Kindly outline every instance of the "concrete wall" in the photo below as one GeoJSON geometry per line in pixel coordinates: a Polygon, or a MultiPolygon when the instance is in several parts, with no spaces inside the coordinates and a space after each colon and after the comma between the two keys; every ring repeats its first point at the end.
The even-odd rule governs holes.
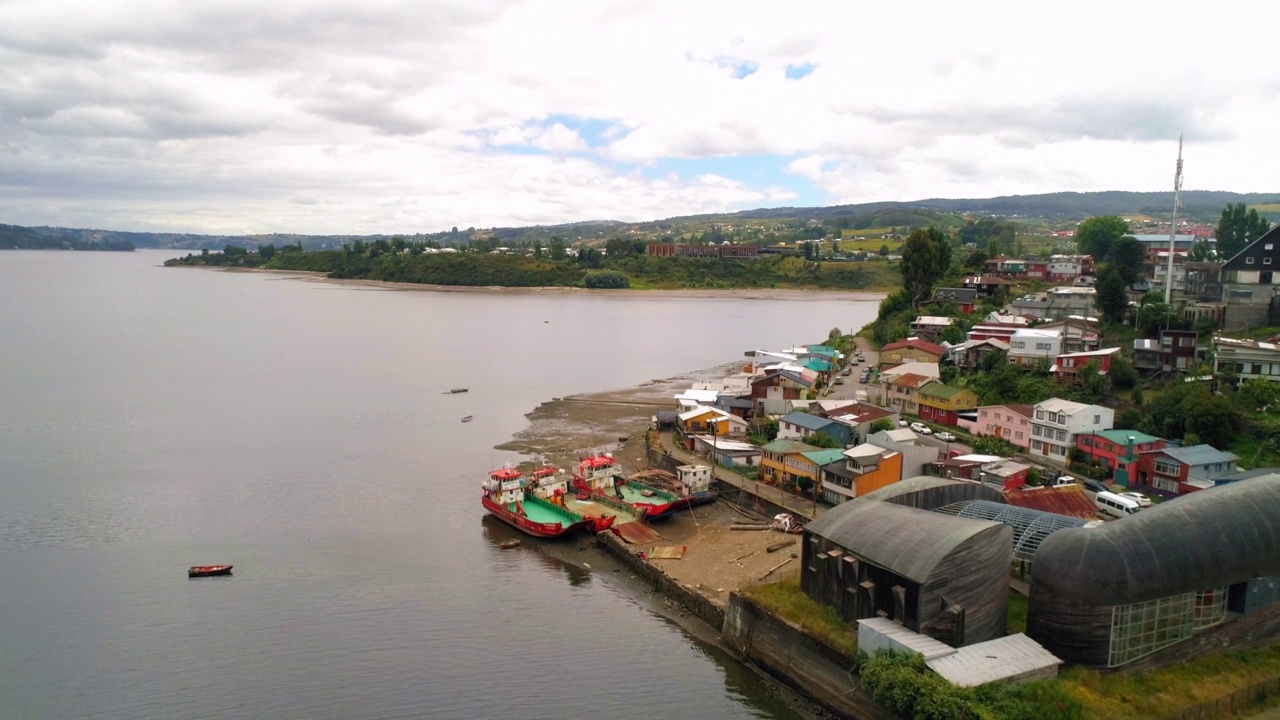
{"type": "Polygon", "coordinates": [[[597,545],[603,550],[616,558],[639,577],[643,579],[656,589],[675,600],[697,617],[715,628],[721,627],[724,622],[724,610],[713,601],[690,588],[684,586],[629,550],[623,541],[609,531],[595,537],[597,545]]]}
{"type": "Polygon", "coordinates": [[[753,601],[736,594],[731,594],[722,631],[722,637],[727,646],[781,681],[810,695],[817,701],[841,716],[861,720],[892,720],[895,716],[874,701],[862,687],[860,679],[850,672],[852,659],[800,629],[770,614],[753,601]]]}

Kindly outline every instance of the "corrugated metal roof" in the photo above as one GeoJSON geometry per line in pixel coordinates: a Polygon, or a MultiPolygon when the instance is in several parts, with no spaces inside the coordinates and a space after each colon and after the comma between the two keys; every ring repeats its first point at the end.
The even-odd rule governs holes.
{"type": "Polygon", "coordinates": [[[832,420],[828,418],[822,417],[808,413],[796,411],[783,416],[779,422],[785,422],[809,430],[818,431],[832,424],[832,420]]]}
{"type": "Polygon", "coordinates": [[[1097,508],[1078,485],[1056,487],[1035,487],[1005,491],[1002,496],[1008,504],[1023,508],[1092,520],[1097,518],[1097,508]]]}
{"type": "Polygon", "coordinates": [[[779,439],[762,446],[763,450],[781,454],[802,453],[821,449],[816,447],[802,442],[783,439],[779,439]]]}
{"type": "Polygon", "coordinates": [[[856,548],[859,556],[872,563],[918,583],[927,583],[935,567],[956,549],[983,534],[1011,533],[1010,529],[1001,523],[965,519],[942,515],[922,516],[921,510],[912,507],[869,499],[865,498],[839,504],[805,526],[806,531],[823,537],[844,548],[856,548]]]}
{"type": "Polygon", "coordinates": [[[964,687],[973,687],[1034,674],[1062,665],[1063,661],[1023,633],[1013,635],[959,648],[955,652],[926,660],[928,667],[953,684],[964,687]]]}
{"type": "Polygon", "coordinates": [[[1238,462],[1239,457],[1229,452],[1221,451],[1207,444],[1203,444],[1194,446],[1177,448],[1166,448],[1159,451],[1187,465],[1201,465],[1213,463],[1227,462],[1231,463],[1238,462]]]}
{"type": "Polygon", "coordinates": [[[802,453],[802,455],[819,466],[826,465],[843,459],[843,449],[823,449],[802,453]]]}
{"type": "Polygon", "coordinates": [[[946,399],[951,399],[963,392],[968,391],[964,388],[947,385],[940,382],[934,382],[921,387],[919,391],[921,395],[946,399]]]}
{"type": "Polygon", "coordinates": [[[1111,442],[1121,445],[1126,445],[1131,437],[1135,444],[1144,444],[1158,441],[1160,438],[1134,430],[1115,429],[1089,433],[1082,433],[1077,437],[1099,436],[1111,442]]]}

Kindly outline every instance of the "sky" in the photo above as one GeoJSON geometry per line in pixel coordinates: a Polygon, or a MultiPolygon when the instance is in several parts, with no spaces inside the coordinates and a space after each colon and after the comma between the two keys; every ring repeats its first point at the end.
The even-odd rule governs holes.
{"type": "Polygon", "coordinates": [[[1279,192],[1280,67],[1266,52],[1266,28],[1249,24],[1263,4],[1035,3],[878,2],[391,0],[176,0],[0,0],[0,223],[170,232],[350,234],[401,233],[598,220],[636,221],[755,208],[1106,190],[1171,191],[1179,133],[1185,135],[1185,189],[1279,192]]]}

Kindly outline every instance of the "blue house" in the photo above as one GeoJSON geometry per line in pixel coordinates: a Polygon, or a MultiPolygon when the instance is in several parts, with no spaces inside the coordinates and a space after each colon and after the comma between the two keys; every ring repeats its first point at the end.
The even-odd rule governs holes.
{"type": "Polygon", "coordinates": [[[831,437],[845,447],[854,444],[854,430],[852,426],[839,421],[803,412],[797,411],[788,414],[779,419],[778,439],[789,439],[804,440],[817,433],[821,432],[831,437]]]}

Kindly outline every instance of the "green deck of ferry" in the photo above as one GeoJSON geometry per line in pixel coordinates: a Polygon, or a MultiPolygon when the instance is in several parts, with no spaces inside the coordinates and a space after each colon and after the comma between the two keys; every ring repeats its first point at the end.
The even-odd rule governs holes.
{"type": "MultiPolygon", "coordinates": [[[[560,523],[567,526],[580,521],[581,517],[576,517],[571,513],[553,505],[529,501],[525,501],[523,505],[525,512],[525,517],[532,522],[549,524],[560,523]]],[[[519,507],[514,503],[507,508],[519,516],[519,507]]]]}

